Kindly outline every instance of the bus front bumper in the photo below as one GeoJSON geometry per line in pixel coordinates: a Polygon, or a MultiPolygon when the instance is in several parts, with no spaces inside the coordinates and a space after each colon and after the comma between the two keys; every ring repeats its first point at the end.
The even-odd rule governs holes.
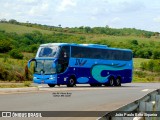
{"type": "Polygon", "coordinates": [[[34,83],[43,84],[57,84],[57,75],[40,75],[34,74],[33,77],[33,81],[34,83]]]}

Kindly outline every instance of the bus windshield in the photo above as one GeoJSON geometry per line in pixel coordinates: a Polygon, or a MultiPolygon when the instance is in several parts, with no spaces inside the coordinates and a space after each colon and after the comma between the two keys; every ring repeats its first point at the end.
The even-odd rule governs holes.
{"type": "Polygon", "coordinates": [[[59,48],[58,46],[53,46],[49,47],[45,46],[47,47],[40,47],[38,51],[37,57],[50,57],[54,58],[57,57],[59,48]]]}
{"type": "Polygon", "coordinates": [[[35,69],[34,68],[34,73],[39,74],[55,74],[56,73],[56,69],[53,63],[55,61],[51,60],[36,60],[35,69]]]}

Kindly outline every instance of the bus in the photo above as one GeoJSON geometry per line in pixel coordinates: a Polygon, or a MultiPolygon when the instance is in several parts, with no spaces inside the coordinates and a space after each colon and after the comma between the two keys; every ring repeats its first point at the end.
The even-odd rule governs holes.
{"type": "Polygon", "coordinates": [[[56,85],[67,85],[67,87],[72,87],[77,85],[75,84],[90,84],[90,86],[120,86],[124,83],[128,83],[132,82],[132,72],[133,67],[132,52],[130,49],[126,49],[112,48],[105,45],[93,44],[84,44],[64,43],[50,43],[46,44],[41,44],[37,52],[36,57],[28,61],[28,67],[30,67],[31,62],[34,62],[34,70],[33,79],[34,83],[43,84],[48,84],[50,88],[56,85]]]}

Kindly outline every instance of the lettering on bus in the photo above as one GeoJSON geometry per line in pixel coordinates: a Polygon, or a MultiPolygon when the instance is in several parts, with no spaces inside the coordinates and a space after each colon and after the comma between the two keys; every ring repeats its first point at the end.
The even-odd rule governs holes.
{"type": "Polygon", "coordinates": [[[81,66],[86,65],[84,64],[88,61],[86,60],[80,59],[76,59],[76,61],[75,65],[81,66]]]}

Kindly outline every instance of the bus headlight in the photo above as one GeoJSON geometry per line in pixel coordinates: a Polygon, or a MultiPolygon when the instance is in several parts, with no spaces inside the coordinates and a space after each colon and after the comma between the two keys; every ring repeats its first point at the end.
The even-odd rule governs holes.
{"type": "Polygon", "coordinates": [[[52,76],[48,79],[52,80],[56,78],[55,77],[52,76]]]}
{"type": "Polygon", "coordinates": [[[48,79],[52,80],[55,78],[52,77],[48,79]]]}

